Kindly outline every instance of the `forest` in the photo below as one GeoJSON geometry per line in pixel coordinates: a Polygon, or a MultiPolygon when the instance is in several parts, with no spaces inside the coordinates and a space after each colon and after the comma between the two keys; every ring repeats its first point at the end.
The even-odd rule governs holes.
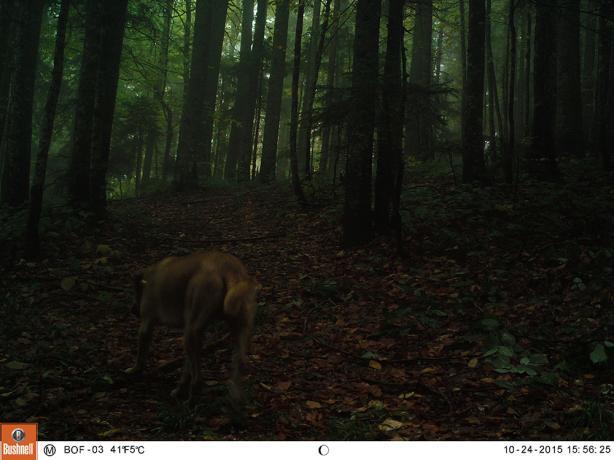
{"type": "Polygon", "coordinates": [[[605,0],[0,0],[0,421],[38,422],[41,440],[570,440],[612,440],[614,435],[614,55],[614,1],[605,0]],[[153,308],[177,308],[178,324],[153,308]],[[198,315],[210,307],[226,322],[198,315]]]}

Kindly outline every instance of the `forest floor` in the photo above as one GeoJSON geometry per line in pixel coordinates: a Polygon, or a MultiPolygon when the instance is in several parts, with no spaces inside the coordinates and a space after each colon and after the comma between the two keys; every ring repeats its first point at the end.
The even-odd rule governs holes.
{"type": "Polygon", "coordinates": [[[405,257],[400,257],[390,238],[380,237],[367,247],[355,250],[340,249],[340,200],[320,201],[317,206],[300,209],[287,187],[219,188],[196,193],[126,200],[110,204],[110,219],[87,231],[82,219],[57,210],[46,222],[44,259],[30,263],[18,257],[1,271],[0,421],[38,421],[42,439],[67,440],[216,440],[405,439],[410,440],[611,439],[614,432],[613,338],[614,318],[614,181],[592,171],[590,176],[568,176],[563,184],[523,183],[516,193],[503,187],[474,190],[455,184],[451,177],[411,178],[403,199],[405,257]],[[210,329],[202,364],[206,386],[195,408],[174,401],[168,396],[178,379],[177,359],[182,356],[181,331],[157,329],[149,365],[142,379],[128,378],[122,371],[133,364],[138,320],[128,312],[133,302],[131,273],[164,257],[213,248],[235,253],[263,285],[246,386],[249,394],[246,425],[235,427],[229,415],[226,385],[232,346],[222,326],[210,329]]]}

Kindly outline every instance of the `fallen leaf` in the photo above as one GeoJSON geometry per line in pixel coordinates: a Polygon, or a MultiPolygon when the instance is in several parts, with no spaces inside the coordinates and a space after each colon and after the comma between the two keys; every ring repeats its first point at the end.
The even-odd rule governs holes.
{"type": "Polygon", "coordinates": [[[393,431],[402,428],[404,424],[405,423],[392,419],[389,418],[383,421],[378,427],[379,430],[385,432],[393,431]]]}
{"type": "Polygon", "coordinates": [[[283,392],[287,391],[290,387],[292,384],[292,382],[291,381],[288,381],[284,382],[278,382],[276,386],[277,389],[283,392]]]}
{"type": "Polygon", "coordinates": [[[315,401],[306,401],[305,405],[310,409],[318,409],[322,407],[321,404],[315,401]]]}
{"type": "Polygon", "coordinates": [[[16,361],[12,361],[5,364],[6,367],[13,370],[23,370],[29,367],[31,365],[30,364],[22,362],[16,361]]]}
{"type": "Polygon", "coordinates": [[[106,438],[104,437],[109,437],[120,432],[122,430],[119,428],[114,428],[107,431],[102,432],[98,433],[98,436],[101,437],[106,438]]]}
{"type": "Polygon", "coordinates": [[[368,403],[367,407],[373,409],[384,409],[385,405],[381,400],[372,400],[368,403]]]}
{"type": "Polygon", "coordinates": [[[478,364],[478,359],[476,358],[472,358],[468,363],[468,367],[471,368],[476,368],[478,364]]]}

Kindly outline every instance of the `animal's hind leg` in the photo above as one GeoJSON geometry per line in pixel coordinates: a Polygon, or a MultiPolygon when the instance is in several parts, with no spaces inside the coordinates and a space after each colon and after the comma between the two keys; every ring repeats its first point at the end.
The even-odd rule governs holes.
{"type": "Polygon", "coordinates": [[[203,331],[215,314],[221,308],[223,283],[220,277],[208,272],[202,272],[191,280],[188,290],[188,306],[184,336],[184,342],[190,379],[190,400],[195,399],[200,389],[200,357],[203,331]]]}
{"type": "Polygon", "coordinates": [[[186,355],[184,363],[180,380],[178,385],[171,393],[171,397],[180,399],[184,399],[188,395],[188,391],[190,382],[190,364],[188,359],[186,355]]]}
{"type": "Polygon", "coordinates": [[[230,394],[233,405],[236,409],[240,409],[244,403],[244,397],[242,387],[242,379],[247,360],[247,351],[248,353],[252,332],[252,323],[251,318],[245,316],[245,313],[235,320],[232,326],[235,343],[235,347],[232,360],[232,370],[230,386],[230,394]]]}
{"type": "Polygon", "coordinates": [[[153,333],[153,321],[149,320],[143,320],[139,326],[138,337],[138,348],[135,366],[126,370],[126,373],[133,374],[138,374],[144,369],[153,333]]]}
{"type": "Polygon", "coordinates": [[[194,400],[198,395],[200,391],[200,354],[202,343],[202,329],[198,328],[192,328],[187,331],[184,337],[186,354],[187,355],[186,362],[190,378],[189,393],[189,399],[194,400]]]}

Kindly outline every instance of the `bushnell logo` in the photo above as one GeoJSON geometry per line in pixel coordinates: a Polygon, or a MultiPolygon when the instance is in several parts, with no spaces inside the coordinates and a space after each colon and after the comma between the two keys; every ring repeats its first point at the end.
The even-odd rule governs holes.
{"type": "Polygon", "coordinates": [[[11,435],[12,439],[16,442],[18,443],[24,440],[26,436],[25,432],[21,428],[18,428],[14,429],[11,435]]]}
{"type": "Polygon", "coordinates": [[[37,456],[37,423],[5,424],[1,425],[1,443],[0,458],[3,460],[36,460],[37,456]]]}

